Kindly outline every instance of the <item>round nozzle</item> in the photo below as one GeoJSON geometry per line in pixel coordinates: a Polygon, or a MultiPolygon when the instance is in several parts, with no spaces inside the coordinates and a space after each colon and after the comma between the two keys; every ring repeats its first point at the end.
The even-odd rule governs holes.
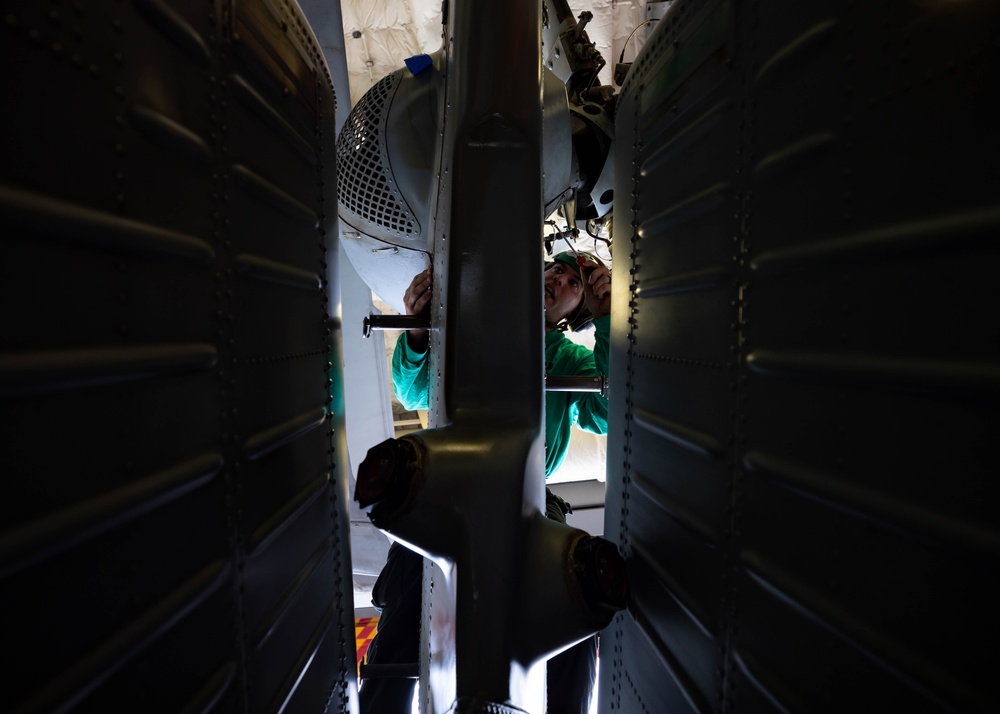
{"type": "Polygon", "coordinates": [[[580,539],[577,543],[572,556],[576,571],[579,575],[582,589],[587,602],[596,610],[612,613],[624,609],[627,603],[628,587],[625,561],[614,544],[602,538],[589,536],[580,539]]]}
{"type": "Polygon", "coordinates": [[[355,495],[355,499],[363,509],[376,505],[383,505],[392,511],[399,506],[405,498],[414,471],[416,453],[412,444],[405,440],[389,439],[369,449],[365,458],[359,466],[355,495]]]}

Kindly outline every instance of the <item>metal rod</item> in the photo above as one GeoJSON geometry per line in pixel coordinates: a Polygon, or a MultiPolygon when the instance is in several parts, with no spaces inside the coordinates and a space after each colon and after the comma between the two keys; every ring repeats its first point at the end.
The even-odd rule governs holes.
{"type": "Polygon", "coordinates": [[[430,315],[381,315],[371,314],[363,320],[363,331],[364,337],[369,338],[374,330],[400,330],[421,329],[426,330],[430,329],[430,315]]]}
{"type": "Polygon", "coordinates": [[[608,387],[608,378],[604,375],[584,376],[547,375],[545,377],[545,390],[550,391],[593,392],[606,396],[608,387]]]}
{"type": "Polygon", "coordinates": [[[361,679],[387,678],[410,679],[418,679],[418,663],[395,664],[360,664],[360,675],[361,679]]]}

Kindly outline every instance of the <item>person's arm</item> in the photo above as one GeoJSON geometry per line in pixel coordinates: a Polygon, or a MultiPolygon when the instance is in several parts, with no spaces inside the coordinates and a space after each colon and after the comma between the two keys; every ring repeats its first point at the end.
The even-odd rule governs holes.
{"type": "MultiPolygon", "coordinates": [[[[427,409],[429,402],[429,374],[428,351],[429,337],[428,330],[415,330],[404,331],[398,338],[393,352],[392,371],[394,391],[399,402],[408,410],[427,409]]],[[[429,309],[429,302],[432,296],[432,271],[428,269],[414,277],[404,294],[404,307],[407,315],[416,315],[429,309]]]]}
{"type": "MultiPolygon", "coordinates": [[[[432,295],[432,287],[433,279],[431,267],[422,272],[414,277],[404,293],[404,308],[407,315],[418,315],[429,310],[429,306],[432,295]]],[[[416,353],[424,353],[428,350],[429,336],[428,330],[412,329],[407,331],[408,346],[416,353]]]]}
{"type": "MultiPolygon", "coordinates": [[[[609,373],[611,286],[611,272],[605,265],[601,265],[588,272],[584,294],[584,303],[593,317],[595,333],[595,346],[591,357],[594,371],[590,372],[591,366],[590,359],[585,365],[581,365],[579,374],[600,374],[606,377],[609,373]]],[[[600,434],[607,434],[608,398],[594,393],[586,393],[576,402],[579,409],[577,422],[580,427],[589,431],[600,434]]]]}
{"type": "Polygon", "coordinates": [[[593,320],[595,331],[595,344],[593,352],[597,373],[608,376],[609,372],[610,332],[610,315],[605,315],[593,320]]]}
{"type": "MultiPolygon", "coordinates": [[[[611,285],[611,272],[604,264],[588,271],[584,294],[584,303],[593,317],[595,332],[595,347],[592,353],[584,348],[578,353],[579,357],[573,373],[579,375],[589,375],[598,374],[607,376],[609,372],[611,285]]],[[[577,409],[577,425],[584,429],[599,434],[607,434],[608,398],[595,393],[582,393],[573,401],[577,409]]]]}
{"type": "Polygon", "coordinates": [[[392,363],[392,375],[394,391],[397,399],[405,409],[410,410],[427,409],[429,402],[429,367],[428,352],[416,352],[409,347],[407,332],[403,332],[398,338],[394,349],[392,363]]]}
{"type": "MultiPolygon", "coordinates": [[[[593,352],[581,345],[574,345],[574,353],[572,363],[566,365],[566,372],[579,376],[607,375],[609,366],[609,347],[610,315],[605,315],[594,319],[595,337],[595,347],[593,352]]],[[[596,434],[607,434],[608,398],[598,393],[590,392],[574,393],[572,400],[576,413],[576,424],[581,428],[596,434]]]]}
{"type": "Polygon", "coordinates": [[[611,303],[611,274],[609,268],[602,264],[588,271],[584,289],[584,305],[595,319],[610,315],[611,303]]]}

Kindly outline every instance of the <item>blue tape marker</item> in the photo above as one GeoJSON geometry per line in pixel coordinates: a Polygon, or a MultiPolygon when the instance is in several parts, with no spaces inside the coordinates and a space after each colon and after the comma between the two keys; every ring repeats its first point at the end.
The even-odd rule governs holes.
{"type": "Polygon", "coordinates": [[[421,54],[408,58],[404,60],[407,67],[413,75],[417,75],[432,64],[432,61],[430,56],[426,54],[421,54]]]}

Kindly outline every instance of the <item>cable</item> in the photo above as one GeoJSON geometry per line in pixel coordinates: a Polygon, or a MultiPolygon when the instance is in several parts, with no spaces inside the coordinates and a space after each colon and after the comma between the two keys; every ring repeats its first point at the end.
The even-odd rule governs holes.
{"type": "Polygon", "coordinates": [[[603,220],[589,219],[585,224],[586,231],[589,236],[594,239],[594,246],[595,254],[597,254],[597,242],[604,243],[607,248],[609,257],[607,259],[610,263],[612,251],[612,239],[609,234],[607,237],[600,234],[606,229],[609,229],[610,214],[603,220]]]}
{"type": "Polygon", "coordinates": [[[593,87],[598,78],[599,72],[606,66],[606,62],[602,58],[601,62],[593,71],[592,77],[586,88],[584,93],[589,92],[593,87]]]}
{"type": "Polygon", "coordinates": [[[631,32],[623,46],[619,59],[619,63],[623,63],[625,51],[629,42],[637,31],[642,27],[652,22],[655,22],[659,20],[659,18],[652,18],[641,23],[631,32]]]}
{"type": "Polygon", "coordinates": [[[585,228],[588,235],[597,240],[605,240],[600,234],[600,229],[603,225],[597,227],[598,232],[596,234],[591,228],[591,224],[597,226],[597,221],[593,219],[588,219],[585,224],[585,228]]]}

